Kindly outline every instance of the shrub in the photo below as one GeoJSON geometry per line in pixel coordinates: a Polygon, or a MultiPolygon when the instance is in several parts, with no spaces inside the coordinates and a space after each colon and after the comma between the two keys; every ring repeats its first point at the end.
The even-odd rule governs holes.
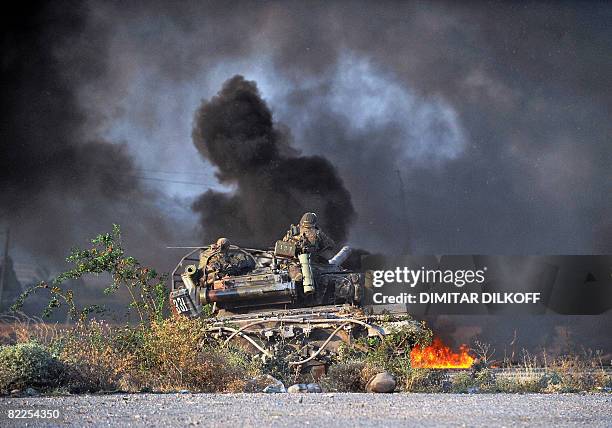
{"type": "Polygon", "coordinates": [[[550,370],[550,375],[555,376],[556,382],[551,382],[545,386],[547,392],[571,392],[590,391],[601,385],[603,370],[599,373],[593,373],[593,364],[588,364],[588,359],[575,356],[565,356],[556,359],[551,365],[550,370]]]}
{"type": "Polygon", "coordinates": [[[330,368],[327,376],[321,381],[325,385],[325,389],[342,392],[351,392],[364,391],[367,383],[373,376],[384,371],[388,372],[394,376],[399,386],[403,385],[411,375],[410,356],[411,348],[416,344],[426,346],[431,343],[432,333],[423,323],[416,323],[408,317],[398,321],[391,321],[391,316],[388,320],[379,324],[385,329],[386,334],[382,339],[378,337],[359,338],[353,345],[349,346],[345,344],[340,345],[338,352],[330,368]]]}
{"type": "Polygon", "coordinates": [[[340,362],[335,364],[330,367],[327,374],[320,382],[323,389],[330,392],[363,392],[368,379],[363,380],[367,375],[364,376],[365,363],[360,361],[352,361],[350,362],[340,362]]]}
{"type": "MultiPolygon", "coordinates": [[[[40,291],[48,291],[50,299],[43,315],[48,315],[57,308],[66,306],[70,315],[78,324],[62,335],[52,336],[48,345],[63,363],[65,382],[69,389],[77,392],[118,390],[137,391],[143,389],[165,391],[184,389],[209,392],[233,391],[240,390],[247,378],[261,371],[261,365],[241,350],[224,348],[206,332],[205,320],[180,318],[162,319],[166,311],[167,290],[164,284],[167,275],[158,273],[125,254],[119,226],[113,225],[113,232],[99,235],[92,240],[90,249],[74,249],[66,260],[73,266],[49,282],[43,281],[22,293],[13,308],[18,309],[30,295],[40,291]],[[139,323],[135,326],[113,327],[90,319],[91,314],[100,312],[103,308],[94,305],[80,308],[75,304],[71,280],[104,275],[109,281],[104,293],[112,293],[121,288],[129,294],[131,301],[128,306],[138,314],[139,323]]],[[[3,372],[11,385],[17,377],[7,368],[3,372]]],[[[33,386],[36,379],[32,376],[23,380],[24,385],[33,386]]]]}
{"type": "Polygon", "coordinates": [[[215,341],[207,340],[204,331],[204,321],[197,319],[192,320],[181,317],[175,317],[152,325],[150,330],[146,332],[143,349],[144,355],[140,360],[143,364],[140,368],[149,373],[154,372],[154,375],[146,379],[148,386],[154,389],[164,391],[186,389],[203,392],[241,392],[246,380],[260,373],[261,363],[242,350],[234,348],[223,348],[215,341]]]}
{"type": "Polygon", "coordinates": [[[506,385],[506,379],[497,379],[497,378],[492,370],[488,368],[484,368],[473,373],[463,372],[456,374],[452,379],[450,390],[451,392],[460,393],[466,393],[473,389],[479,392],[496,392],[500,384],[506,385]]]}
{"type": "Polygon", "coordinates": [[[414,368],[409,371],[404,379],[402,390],[406,392],[441,392],[444,390],[445,374],[444,370],[420,368],[414,368]]]}
{"type": "Polygon", "coordinates": [[[452,379],[451,392],[458,393],[467,393],[470,388],[474,388],[476,386],[475,379],[468,372],[462,372],[455,375],[452,379]]]}
{"type": "Polygon", "coordinates": [[[260,364],[241,350],[220,347],[218,343],[203,333],[204,324],[202,320],[178,317],[154,323],[149,326],[111,328],[106,324],[94,321],[81,324],[62,342],[60,357],[68,368],[68,386],[74,392],[123,390],[133,392],[148,390],[167,392],[186,389],[198,392],[241,392],[246,381],[260,372],[260,364]]]}
{"type": "Polygon", "coordinates": [[[496,380],[494,391],[496,392],[509,393],[535,393],[542,392],[545,385],[545,382],[542,377],[532,377],[534,378],[517,379],[500,378],[496,380]]]}
{"type": "Polygon", "coordinates": [[[364,351],[351,354],[352,358],[364,362],[365,366],[362,370],[362,376],[365,380],[365,384],[373,376],[383,371],[387,371],[393,375],[399,385],[404,385],[412,375],[410,351],[414,345],[426,346],[431,343],[432,333],[423,323],[414,323],[407,317],[405,321],[382,323],[387,333],[382,339],[376,338],[371,338],[366,341],[367,345],[364,351]]]}
{"type": "Polygon", "coordinates": [[[476,385],[480,391],[485,392],[494,392],[496,388],[496,384],[497,380],[495,375],[493,371],[489,368],[485,368],[478,371],[474,374],[474,380],[476,385]]]}
{"type": "Polygon", "coordinates": [[[118,329],[113,329],[103,323],[92,321],[88,323],[81,323],[70,332],[65,339],[55,345],[60,349],[59,356],[67,368],[67,387],[74,392],[85,392],[108,391],[120,389],[120,382],[123,376],[135,368],[135,356],[129,352],[122,352],[116,345],[120,336],[117,332],[118,329]]]}
{"type": "Polygon", "coordinates": [[[13,389],[23,389],[29,387],[48,389],[58,386],[63,382],[64,372],[64,365],[59,361],[44,347],[36,343],[30,342],[7,346],[3,346],[0,350],[0,392],[5,393],[9,392],[13,389]]]}
{"type": "Polygon", "coordinates": [[[153,269],[142,265],[135,257],[126,256],[122,241],[120,227],[114,223],[111,233],[101,234],[91,240],[92,247],[88,249],[73,249],[65,260],[74,267],[61,273],[50,281],[43,281],[27,289],[19,296],[12,308],[15,312],[20,309],[28,298],[39,291],[46,290],[49,296],[49,302],[42,315],[46,317],[51,315],[55,309],[67,306],[69,315],[73,320],[82,322],[88,319],[91,314],[105,312],[104,308],[98,305],[91,305],[81,308],[77,307],[74,297],[74,290],[70,287],[71,281],[88,277],[106,276],[110,281],[104,290],[104,294],[112,294],[121,288],[128,293],[131,299],[128,309],[134,309],[143,324],[162,320],[166,311],[168,290],[165,285],[167,274],[160,274],[153,269]]]}

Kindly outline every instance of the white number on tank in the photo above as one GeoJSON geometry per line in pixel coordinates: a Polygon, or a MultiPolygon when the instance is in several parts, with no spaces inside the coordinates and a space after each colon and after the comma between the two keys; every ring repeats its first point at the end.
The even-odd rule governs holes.
{"type": "Polygon", "coordinates": [[[173,300],[175,300],[175,304],[179,312],[188,312],[188,308],[184,298],[180,297],[178,297],[173,300]]]}

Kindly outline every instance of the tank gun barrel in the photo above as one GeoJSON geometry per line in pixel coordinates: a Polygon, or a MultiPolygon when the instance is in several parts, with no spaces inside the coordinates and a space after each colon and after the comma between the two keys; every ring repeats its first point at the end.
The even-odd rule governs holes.
{"type": "Polygon", "coordinates": [[[352,251],[352,249],[348,246],[343,246],[340,251],[329,260],[329,264],[331,265],[335,265],[339,266],[340,265],[348,258],[352,251]]]}

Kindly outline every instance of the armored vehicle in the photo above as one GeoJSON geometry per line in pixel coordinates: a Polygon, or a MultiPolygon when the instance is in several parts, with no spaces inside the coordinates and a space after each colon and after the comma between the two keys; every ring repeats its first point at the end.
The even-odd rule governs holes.
{"type": "Polygon", "coordinates": [[[351,343],[360,337],[376,336],[381,338],[397,324],[413,323],[416,329],[421,326],[413,321],[391,321],[387,315],[373,315],[363,304],[367,288],[366,274],[349,270],[341,266],[352,251],[346,246],[329,260],[309,254],[297,254],[294,244],[278,240],[274,249],[263,250],[228,246],[227,259],[239,260],[240,270],[229,269],[229,274],[214,272],[207,262],[212,247],[195,248],[181,259],[171,275],[171,299],[174,311],[185,316],[210,318],[209,331],[224,342],[237,341],[244,347],[267,358],[284,357],[290,365],[321,374],[341,343],[351,343]]]}

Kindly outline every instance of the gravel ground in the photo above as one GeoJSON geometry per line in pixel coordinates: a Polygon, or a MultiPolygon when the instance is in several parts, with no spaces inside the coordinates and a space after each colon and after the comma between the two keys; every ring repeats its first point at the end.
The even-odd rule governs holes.
{"type": "Polygon", "coordinates": [[[80,426],[177,426],[192,425],[221,427],[262,426],[293,427],[306,425],[319,427],[430,426],[574,426],[578,425],[612,427],[612,394],[561,394],[557,395],[477,394],[465,395],[449,394],[325,394],[127,394],[16,398],[0,398],[0,426],[50,426],[59,425],[80,426]],[[24,419],[8,419],[8,409],[60,409],[60,420],[24,419]]]}

